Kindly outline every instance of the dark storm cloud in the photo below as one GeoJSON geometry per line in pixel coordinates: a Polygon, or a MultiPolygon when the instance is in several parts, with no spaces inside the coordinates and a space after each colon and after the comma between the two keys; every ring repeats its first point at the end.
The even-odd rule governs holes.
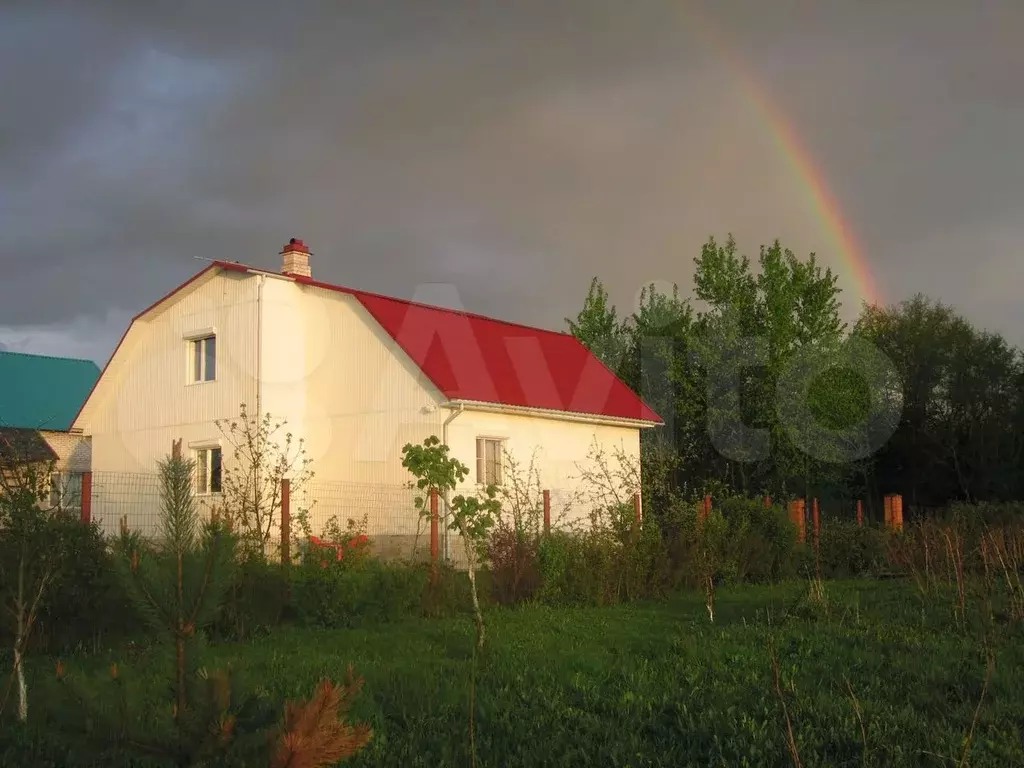
{"type": "MultiPolygon", "coordinates": [[[[0,130],[0,340],[13,347],[106,357],[128,318],[202,266],[191,256],[229,258],[274,268],[279,245],[289,236],[305,237],[315,251],[314,271],[321,278],[409,297],[424,283],[452,282],[470,309],[557,327],[578,307],[591,274],[601,274],[627,312],[641,283],[662,279],[689,286],[693,258],[706,236],[734,231],[747,251],[779,235],[797,251],[815,250],[845,276],[832,239],[770,135],[687,3],[590,2],[573,3],[125,3],[19,6],[0,12],[0,67],[5,108],[0,130]]],[[[714,4],[710,20],[789,117],[827,176],[891,300],[921,289],[952,301],[976,321],[1024,338],[1024,321],[1003,282],[978,279],[977,266],[1005,271],[1021,261],[1024,154],[1016,150],[1024,128],[1022,61],[1016,39],[1024,13],[1015,3],[891,3],[872,8],[857,4],[790,2],[771,7],[734,2],[714,4]]]]}

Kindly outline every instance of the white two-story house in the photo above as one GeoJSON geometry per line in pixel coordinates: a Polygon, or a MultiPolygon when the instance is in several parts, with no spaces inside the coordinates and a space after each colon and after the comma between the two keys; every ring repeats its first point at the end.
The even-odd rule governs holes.
{"type": "MultiPolygon", "coordinates": [[[[282,271],[277,273],[217,260],[134,318],[73,425],[90,439],[98,495],[102,493],[103,477],[150,475],[178,437],[197,462],[199,493],[217,493],[228,450],[215,420],[236,417],[243,402],[251,414],[269,414],[288,423],[285,430],[303,439],[316,476],[309,493],[333,483],[335,496],[344,488],[398,488],[412,479],[401,463],[403,445],[435,435],[449,445],[451,454],[471,468],[470,482],[499,483],[504,481],[502,456],[509,453],[525,464],[533,457],[544,488],[569,489],[595,440],[609,452],[618,449],[638,456],[641,430],[660,424],[659,416],[572,336],[320,282],[311,276],[309,249],[294,238],[282,251],[282,271]]],[[[319,516],[331,502],[318,498],[319,516]]],[[[109,479],[129,489],[133,481],[109,479]]]]}

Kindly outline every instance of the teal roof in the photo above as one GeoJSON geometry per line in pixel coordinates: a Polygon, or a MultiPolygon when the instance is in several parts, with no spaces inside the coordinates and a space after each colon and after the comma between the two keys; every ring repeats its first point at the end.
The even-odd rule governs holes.
{"type": "Polygon", "coordinates": [[[99,367],[93,361],[0,351],[0,427],[65,431],[69,429],[100,375],[99,367]]]}

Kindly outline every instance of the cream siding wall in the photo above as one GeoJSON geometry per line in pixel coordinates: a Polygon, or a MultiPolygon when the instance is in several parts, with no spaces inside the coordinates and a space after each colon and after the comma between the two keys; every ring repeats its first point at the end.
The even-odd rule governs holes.
{"type": "Polygon", "coordinates": [[[222,271],[192,285],[152,316],[135,322],[117,355],[116,367],[109,371],[101,400],[90,404],[82,429],[91,436],[94,492],[93,513],[110,530],[122,514],[128,514],[145,531],[155,523],[157,504],[156,463],[170,452],[173,439],[182,438],[185,449],[191,444],[221,442],[220,432],[213,421],[237,416],[240,403],[254,404],[256,397],[256,280],[245,274],[222,271]],[[217,369],[215,381],[189,384],[189,334],[212,328],[217,336],[217,369]]]}
{"type": "Polygon", "coordinates": [[[401,465],[401,449],[406,441],[420,441],[430,434],[439,434],[446,412],[438,408],[442,398],[394,341],[376,324],[358,301],[349,295],[268,278],[264,289],[263,348],[263,402],[265,411],[286,418],[296,437],[303,436],[319,482],[344,482],[380,485],[400,485],[410,478],[401,465]]]}
{"type": "Polygon", "coordinates": [[[597,442],[614,470],[618,465],[615,455],[618,451],[638,461],[640,446],[640,430],[632,427],[598,425],[535,416],[480,412],[466,410],[449,425],[449,442],[451,453],[470,468],[467,489],[474,489],[476,480],[476,440],[479,436],[504,439],[505,450],[518,465],[524,479],[531,463],[539,476],[540,488],[551,490],[553,523],[581,519],[589,510],[581,503],[566,509],[571,499],[588,489],[580,478],[581,469],[593,469],[597,467],[589,458],[597,442]],[[558,522],[557,517],[565,515],[565,520],[558,522]]]}
{"type": "Polygon", "coordinates": [[[316,476],[292,502],[297,509],[309,509],[313,531],[319,534],[332,516],[344,527],[346,520],[367,517],[367,532],[386,544],[385,536],[403,537],[405,547],[416,531],[417,519],[412,503],[414,495],[403,486],[412,478],[401,465],[401,449],[406,442],[420,442],[431,434],[441,435],[442,421],[449,413],[438,407],[442,397],[393,340],[379,327],[354,296],[268,277],[263,290],[263,409],[276,417],[285,418],[296,439],[302,436],[316,476]]]}

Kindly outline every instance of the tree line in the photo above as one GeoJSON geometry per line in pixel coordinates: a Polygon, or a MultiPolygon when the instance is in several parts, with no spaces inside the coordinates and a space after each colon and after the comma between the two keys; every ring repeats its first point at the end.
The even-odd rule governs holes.
{"type": "Polygon", "coordinates": [[[579,315],[567,319],[571,333],[608,365],[665,420],[665,426],[642,432],[645,493],[655,507],[706,493],[784,498],[813,496],[830,502],[834,509],[862,498],[877,518],[883,494],[900,493],[909,507],[924,510],[959,501],[1009,501],[1024,498],[1024,355],[999,334],[977,328],[946,304],[919,294],[889,307],[864,304],[852,328],[841,320],[840,289],[833,271],[820,265],[813,253],[803,260],[778,242],[761,247],[756,266],[730,236],[723,244],[710,237],[694,260],[694,299],[681,297],[677,285],[669,293],[646,286],[633,313],[621,317],[600,280],[594,277],[579,315]]]}

